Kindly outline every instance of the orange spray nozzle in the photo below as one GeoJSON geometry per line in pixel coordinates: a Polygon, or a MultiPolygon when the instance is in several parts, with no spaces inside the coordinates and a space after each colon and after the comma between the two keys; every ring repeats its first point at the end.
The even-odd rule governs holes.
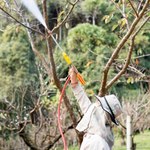
{"type": "Polygon", "coordinates": [[[83,85],[87,84],[86,83],[81,74],[79,73],[77,73],[77,77],[81,84],[83,85]]]}

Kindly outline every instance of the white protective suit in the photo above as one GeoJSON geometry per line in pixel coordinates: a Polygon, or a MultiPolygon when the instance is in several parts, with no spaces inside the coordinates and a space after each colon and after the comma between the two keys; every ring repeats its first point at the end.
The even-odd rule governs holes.
{"type": "Polygon", "coordinates": [[[81,145],[80,150],[112,150],[112,147],[114,143],[114,137],[111,128],[107,123],[106,125],[106,113],[102,108],[100,104],[101,103],[91,103],[91,102],[84,91],[82,87],[78,84],[74,89],[73,87],[73,92],[78,102],[82,112],[84,115],[83,117],[77,126],[76,129],[81,132],[85,132],[85,133],[82,144],[81,145]]]}

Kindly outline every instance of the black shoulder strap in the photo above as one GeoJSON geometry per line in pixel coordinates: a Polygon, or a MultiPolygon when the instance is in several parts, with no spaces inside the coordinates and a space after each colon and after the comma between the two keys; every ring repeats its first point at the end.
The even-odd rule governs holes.
{"type": "Polygon", "coordinates": [[[115,119],[115,116],[107,100],[105,96],[104,97],[104,98],[111,112],[113,118],[115,119]]]}

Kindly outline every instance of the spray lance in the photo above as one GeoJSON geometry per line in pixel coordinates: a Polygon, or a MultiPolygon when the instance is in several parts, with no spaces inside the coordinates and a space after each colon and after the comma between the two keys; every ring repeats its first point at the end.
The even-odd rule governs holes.
{"type": "MultiPolygon", "coordinates": [[[[22,2],[31,13],[38,19],[47,30],[49,35],[51,36],[53,40],[56,44],[58,47],[62,52],[63,57],[67,64],[70,66],[72,65],[72,62],[70,58],[61,47],[57,41],[54,37],[52,33],[48,28],[39,9],[37,6],[36,2],[33,0],[22,0],[22,2]]],[[[82,85],[85,85],[85,81],[84,80],[79,72],[75,72],[77,73],[77,77],[79,81],[80,81],[82,85]]]]}
{"type": "MultiPolygon", "coordinates": [[[[63,57],[67,64],[70,66],[72,65],[72,62],[70,58],[64,51],[58,43],[52,34],[50,30],[48,30],[48,32],[56,44],[62,52],[63,57]]],[[[85,85],[85,81],[79,72],[76,70],[77,77],[81,84],[84,85],[85,85]]]]}
{"type": "MultiPolygon", "coordinates": [[[[62,55],[67,64],[70,66],[72,65],[72,62],[70,58],[61,47],[57,41],[54,37],[52,33],[48,28],[39,9],[35,1],[33,0],[22,0],[22,2],[27,9],[36,17],[34,18],[37,18],[47,30],[47,31],[49,35],[50,36],[51,36],[53,40],[61,51],[62,51],[62,55]]],[[[69,75],[65,83],[60,96],[58,107],[58,125],[60,133],[61,134],[64,146],[64,150],[68,150],[66,142],[61,126],[60,112],[60,108],[62,101],[64,93],[68,83],[69,83],[70,79],[69,75]]],[[[78,80],[79,80],[82,85],[85,85],[85,82],[80,73],[76,70],[78,80]]]]}

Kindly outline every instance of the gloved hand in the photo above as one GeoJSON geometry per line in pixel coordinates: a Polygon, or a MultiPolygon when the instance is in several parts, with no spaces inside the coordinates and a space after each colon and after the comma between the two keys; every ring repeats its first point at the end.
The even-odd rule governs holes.
{"type": "Polygon", "coordinates": [[[78,82],[77,75],[78,71],[75,66],[72,66],[69,70],[69,74],[71,82],[71,86],[74,88],[77,86],[78,82]]]}

